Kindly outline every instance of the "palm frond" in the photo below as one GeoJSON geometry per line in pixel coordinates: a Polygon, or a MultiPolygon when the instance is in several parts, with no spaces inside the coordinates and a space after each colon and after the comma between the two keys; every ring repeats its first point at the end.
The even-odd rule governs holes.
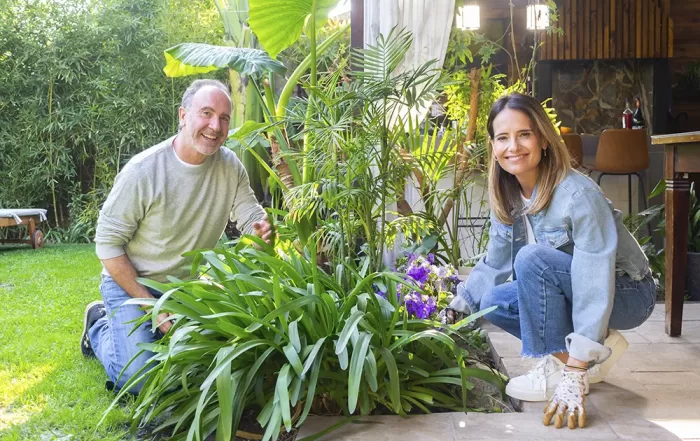
{"type": "Polygon", "coordinates": [[[358,79],[376,84],[382,84],[387,82],[396,68],[404,58],[409,49],[413,43],[413,38],[410,32],[405,29],[400,30],[396,27],[393,27],[387,36],[380,34],[375,45],[371,45],[364,49],[358,49],[352,55],[353,60],[352,63],[359,69],[353,74],[358,79]]]}

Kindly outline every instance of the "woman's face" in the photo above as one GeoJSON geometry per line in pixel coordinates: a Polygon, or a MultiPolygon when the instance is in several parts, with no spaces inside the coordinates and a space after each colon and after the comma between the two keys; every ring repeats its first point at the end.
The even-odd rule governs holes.
{"type": "Polygon", "coordinates": [[[537,179],[538,168],[543,152],[543,145],[528,116],[521,111],[506,108],[497,115],[493,122],[494,137],[491,141],[495,157],[502,169],[518,178],[521,184],[525,181],[534,183],[537,179]]]}

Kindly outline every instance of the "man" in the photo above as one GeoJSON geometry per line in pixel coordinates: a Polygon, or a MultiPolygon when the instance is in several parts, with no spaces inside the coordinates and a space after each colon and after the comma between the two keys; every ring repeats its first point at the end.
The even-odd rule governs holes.
{"type": "MultiPolygon", "coordinates": [[[[191,260],[182,256],[186,251],[215,247],[230,217],[242,232],[256,235],[269,242],[271,231],[265,212],[256,200],[243,165],[232,151],[220,148],[227,138],[232,107],[229,91],[222,83],[212,80],[195,80],[184,93],[179,113],[180,128],[177,135],[134,156],[117,176],[113,187],[99,215],[95,239],[96,252],[103,265],[101,292],[104,302],[92,302],[86,310],[81,347],[84,356],[96,356],[102,363],[115,388],[119,389],[146,364],[152,353],[144,352],[122,372],[124,368],[139,351],[138,342],[152,343],[158,338],[149,321],[132,333],[133,322],[145,313],[141,306],[121,304],[132,298],[152,298],[161,295],[136,282],[137,276],[166,282],[166,276],[188,277],[191,260]]],[[[173,324],[166,313],[158,315],[158,330],[165,334],[173,324]]],[[[129,390],[138,394],[139,385],[129,390]]]]}

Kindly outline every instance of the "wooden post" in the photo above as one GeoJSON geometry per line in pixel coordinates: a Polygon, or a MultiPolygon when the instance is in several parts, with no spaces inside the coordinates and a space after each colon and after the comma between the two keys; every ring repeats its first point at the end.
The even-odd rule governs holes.
{"type": "MultiPolygon", "coordinates": [[[[669,177],[667,173],[665,197],[666,245],[665,265],[668,270],[665,285],[665,303],[666,307],[665,330],[669,336],[680,336],[682,327],[682,316],[686,279],[686,268],[688,236],[689,194],[690,185],[687,178],[669,177]]],[[[676,146],[670,145],[665,147],[666,165],[666,171],[669,172],[669,162],[673,164],[676,146]]]]}

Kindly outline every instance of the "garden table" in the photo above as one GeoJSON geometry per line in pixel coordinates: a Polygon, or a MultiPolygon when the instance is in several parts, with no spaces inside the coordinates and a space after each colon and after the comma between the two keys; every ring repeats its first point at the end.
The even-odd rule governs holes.
{"type": "Polygon", "coordinates": [[[47,218],[45,209],[0,209],[0,227],[5,227],[23,225],[27,225],[29,240],[10,240],[0,239],[0,242],[19,243],[26,243],[30,245],[34,248],[41,248],[44,243],[43,233],[35,227],[39,223],[46,220],[47,218]]]}
{"type": "Polygon", "coordinates": [[[670,336],[680,336],[681,332],[683,306],[686,283],[686,263],[687,259],[690,182],[689,174],[700,173],[700,132],[683,133],[652,136],[652,145],[664,145],[664,177],[666,182],[665,199],[665,220],[666,226],[665,249],[665,265],[666,269],[665,284],[665,302],[666,306],[665,325],[665,331],[670,336]]]}

